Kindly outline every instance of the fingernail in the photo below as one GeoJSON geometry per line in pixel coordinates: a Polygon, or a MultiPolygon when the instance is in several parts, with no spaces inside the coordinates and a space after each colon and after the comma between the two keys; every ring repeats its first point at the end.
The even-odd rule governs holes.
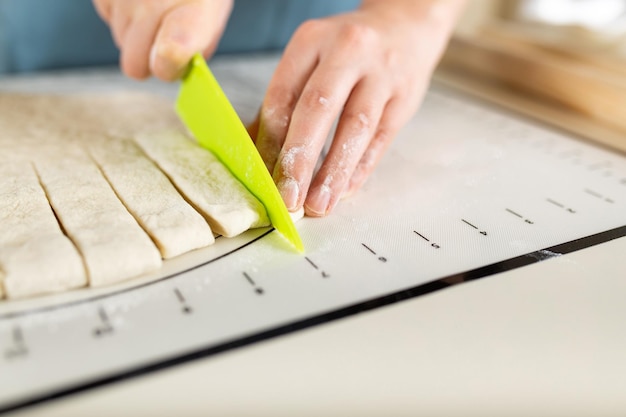
{"type": "Polygon", "coordinates": [[[161,41],[153,46],[150,53],[150,59],[149,63],[152,74],[163,80],[172,81],[181,77],[184,73],[188,59],[184,50],[179,43],[172,41],[161,41]]]}
{"type": "Polygon", "coordinates": [[[326,214],[327,212],[331,196],[329,187],[323,184],[309,199],[307,203],[307,209],[313,213],[322,216],[326,214]]]}
{"type": "Polygon", "coordinates": [[[292,178],[283,178],[279,183],[278,189],[289,211],[293,211],[297,208],[297,204],[299,196],[299,187],[297,181],[292,178]]]}

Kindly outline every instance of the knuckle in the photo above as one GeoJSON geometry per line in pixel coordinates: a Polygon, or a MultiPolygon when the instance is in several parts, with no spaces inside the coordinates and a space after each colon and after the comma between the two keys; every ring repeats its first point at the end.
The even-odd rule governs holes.
{"type": "Polygon", "coordinates": [[[345,46],[349,48],[370,48],[378,42],[378,34],[372,27],[359,23],[345,23],[340,31],[340,38],[344,43],[345,46]]]}
{"type": "Polygon", "coordinates": [[[276,87],[268,90],[264,103],[261,110],[261,119],[265,127],[272,130],[277,129],[283,130],[287,128],[291,120],[291,115],[297,99],[297,95],[292,91],[288,89],[280,87],[276,87]]]}
{"type": "Polygon", "coordinates": [[[376,132],[371,139],[368,148],[364,154],[361,162],[368,166],[373,165],[376,160],[378,155],[382,154],[392,140],[394,135],[391,129],[387,126],[379,126],[376,132]]]}
{"type": "Polygon", "coordinates": [[[302,94],[300,99],[307,110],[307,111],[320,112],[327,112],[331,106],[332,103],[329,94],[321,88],[317,87],[312,87],[305,90],[302,94]]]}
{"type": "Polygon", "coordinates": [[[159,15],[164,11],[162,2],[158,2],[146,0],[144,0],[136,3],[135,9],[135,13],[137,17],[142,17],[159,15]]]}
{"type": "Polygon", "coordinates": [[[372,109],[363,108],[356,111],[350,111],[344,112],[343,117],[346,123],[352,127],[360,131],[369,129],[372,123],[372,109]]]}
{"type": "Polygon", "coordinates": [[[264,106],[264,111],[267,111],[269,109],[277,109],[288,110],[294,107],[297,101],[297,94],[293,90],[288,88],[284,86],[272,86],[267,90],[264,106]]]}
{"type": "Polygon", "coordinates": [[[390,128],[386,126],[380,126],[373,139],[372,142],[373,147],[383,146],[387,143],[392,139],[392,133],[390,128]]]}
{"type": "Polygon", "coordinates": [[[283,149],[279,159],[280,160],[279,165],[282,176],[296,179],[301,178],[305,175],[306,172],[311,170],[311,165],[315,163],[314,156],[310,149],[309,145],[295,145],[283,149]]]}
{"type": "Polygon", "coordinates": [[[324,21],[320,19],[309,19],[302,23],[296,31],[294,37],[298,38],[302,38],[306,39],[317,36],[318,34],[323,32],[326,25],[324,21]]]}
{"type": "MultiPolygon", "coordinates": [[[[264,108],[262,117],[263,123],[263,136],[276,136],[282,134],[284,137],[291,121],[291,114],[272,108],[264,108]]],[[[278,137],[275,139],[278,140],[278,137]]]]}
{"type": "Polygon", "coordinates": [[[385,68],[397,68],[401,64],[402,60],[402,56],[398,51],[394,49],[390,49],[385,51],[382,58],[382,63],[385,68]]]}
{"type": "Polygon", "coordinates": [[[145,20],[149,16],[156,12],[153,11],[154,6],[149,3],[142,1],[141,2],[137,2],[131,10],[128,11],[130,12],[129,17],[134,21],[138,21],[145,20]]]}

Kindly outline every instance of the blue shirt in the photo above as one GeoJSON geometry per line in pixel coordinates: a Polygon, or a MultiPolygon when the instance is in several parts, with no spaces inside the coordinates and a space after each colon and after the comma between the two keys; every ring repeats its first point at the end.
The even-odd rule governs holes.
{"type": "MultiPolygon", "coordinates": [[[[0,0],[0,73],[32,71],[78,66],[109,65],[118,63],[119,52],[114,45],[108,28],[97,15],[90,0],[0,0]]],[[[358,6],[359,0],[236,0],[232,14],[218,48],[218,53],[231,53],[278,49],[284,47],[293,32],[302,21],[347,11],[358,6]]]]}

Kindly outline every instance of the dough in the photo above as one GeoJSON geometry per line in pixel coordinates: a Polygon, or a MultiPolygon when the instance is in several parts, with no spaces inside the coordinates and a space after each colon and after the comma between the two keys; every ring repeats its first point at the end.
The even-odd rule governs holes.
{"type": "Polygon", "coordinates": [[[90,286],[98,286],[118,282],[158,269],[161,264],[161,256],[155,245],[120,201],[93,161],[83,153],[70,149],[67,154],[49,152],[45,155],[40,155],[35,162],[35,167],[51,204],[67,234],[77,247],[81,254],[87,270],[90,286]]]}
{"type": "Polygon", "coordinates": [[[210,245],[214,242],[213,233],[204,218],[198,213],[183,199],[169,180],[158,168],[133,142],[123,139],[107,139],[96,141],[90,141],[89,152],[122,202],[156,244],[163,258],[167,259],[195,249],[210,245]]]}
{"type": "Polygon", "coordinates": [[[139,134],[134,138],[148,156],[156,162],[163,171],[167,174],[178,189],[193,206],[205,216],[213,231],[227,237],[235,236],[251,228],[269,226],[270,223],[263,205],[238,181],[232,175],[212,153],[203,149],[179,131],[171,130],[146,134],[139,134]]]}
{"type": "Polygon", "coordinates": [[[70,240],[63,234],[31,164],[25,161],[12,162],[0,160],[0,281],[3,287],[1,293],[10,298],[26,297],[44,293],[57,292],[87,285],[86,273],[80,256],[70,240]]]}
{"type": "Polygon", "coordinates": [[[61,96],[0,94],[0,298],[14,298],[66,290],[87,285],[97,286],[119,282],[158,269],[165,259],[214,243],[213,231],[231,238],[253,227],[269,226],[269,221],[263,205],[247,191],[213,155],[196,144],[189,138],[172,109],[171,103],[154,96],[124,93],[74,96],[61,96]]]}

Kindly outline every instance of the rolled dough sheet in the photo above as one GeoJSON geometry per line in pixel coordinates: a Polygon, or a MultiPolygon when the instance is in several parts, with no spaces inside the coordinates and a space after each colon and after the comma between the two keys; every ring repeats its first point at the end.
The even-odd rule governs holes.
{"type": "Polygon", "coordinates": [[[214,241],[214,236],[205,219],[188,204],[171,183],[167,177],[131,140],[113,138],[102,138],[101,140],[91,141],[88,150],[98,165],[119,198],[157,245],[163,258],[167,259],[195,249],[211,245],[214,241]]]}
{"type": "Polygon", "coordinates": [[[72,243],[63,233],[52,210],[31,164],[25,161],[21,162],[0,161],[0,279],[2,286],[0,293],[9,298],[18,298],[67,290],[88,285],[84,265],[78,252],[72,243]]]}
{"type": "Polygon", "coordinates": [[[77,247],[83,258],[87,271],[90,285],[97,286],[119,282],[159,268],[162,263],[160,253],[149,237],[120,201],[94,162],[85,154],[70,148],[63,155],[48,153],[35,159],[35,167],[51,204],[67,234],[77,247]]]}
{"type": "Polygon", "coordinates": [[[269,221],[264,206],[237,180],[231,174],[213,154],[199,146],[178,130],[165,130],[160,132],[147,134],[136,134],[135,140],[148,156],[153,159],[169,177],[178,189],[193,206],[205,216],[213,231],[227,237],[235,236],[251,228],[269,226],[269,221]]]}

